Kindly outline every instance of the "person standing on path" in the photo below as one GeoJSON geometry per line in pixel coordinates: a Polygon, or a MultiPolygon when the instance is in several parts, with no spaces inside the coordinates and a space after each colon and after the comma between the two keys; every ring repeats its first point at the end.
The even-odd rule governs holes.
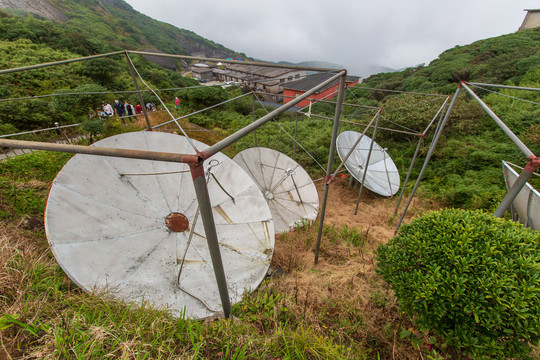
{"type": "Polygon", "coordinates": [[[117,99],[115,99],[114,107],[117,115],[121,120],[123,124],[125,124],[124,115],[125,115],[125,111],[124,104],[122,103],[117,99]]]}
{"type": "Polygon", "coordinates": [[[124,103],[124,107],[126,112],[126,115],[131,119],[129,120],[133,120],[132,117],[134,114],[135,116],[135,110],[133,106],[126,100],[124,103]]]}
{"type": "Polygon", "coordinates": [[[175,105],[176,109],[179,109],[179,104],[180,102],[177,96],[175,99],[175,105]]]}
{"type": "Polygon", "coordinates": [[[103,101],[102,104],[103,115],[107,118],[113,115],[114,112],[112,107],[110,104],[103,101]]]}

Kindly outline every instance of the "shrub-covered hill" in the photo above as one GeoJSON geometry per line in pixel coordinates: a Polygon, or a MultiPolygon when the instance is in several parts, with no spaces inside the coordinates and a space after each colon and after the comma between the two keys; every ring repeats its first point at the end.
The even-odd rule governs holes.
{"type": "MultiPolygon", "coordinates": [[[[440,103],[432,102],[428,97],[397,92],[379,91],[372,88],[438,94],[454,94],[460,81],[512,85],[540,88],[540,27],[479,41],[466,46],[455,47],[444,52],[427,66],[407,69],[401,72],[376,74],[366,79],[352,91],[347,101],[382,107],[384,120],[382,126],[407,128],[422,132],[430,121],[440,103]]],[[[507,160],[523,166],[527,161],[521,152],[477,103],[462,89],[424,179],[422,190],[441,199],[448,206],[492,209],[497,206],[505,192],[500,160],[507,160]]],[[[475,91],[516,135],[536,154],[540,153],[540,92],[504,89],[492,92],[472,87],[475,91]]],[[[383,144],[389,147],[391,155],[397,158],[411,158],[417,137],[381,131],[377,136],[383,144]]],[[[432,131],[427,134],[426,145],[431,139],[432,131]]],[[[538,179],[534,177],[530,180],[538,187],[538,179]]],[[[401,165],[401,171],[406,172],[408,167],[401,165]]],[[[427,144],[422,151],[423,156],[427,153],[427,144]]],[[[416,168],[417,174],[421,164],[417,164],[416,168]]]]}
{"type": "Polygon", "coordinates": [[[24,38],[29,38],[35,42],[45,42],[54,48],[68,48],[72,51],[86,56],[108,47],[114,49],[155,50],[168,53],[198,55],[209,57],[245,56],[202,37],[191,31],[177,28],[169,24],[158,21],[136,11],[128,4],[122,0],[44,0],[34,1],[31,7],[0,0],[0,9],[3,8],[4,14],[24,15],[29,14],[43,19],[48,18],[54,18],[64,20],[60,21],[42,23],[21,21],[20,17],[16,18],[8,18],[4,15],[1,24],[0,38],[14,40],[24,34],[24,38]],[[53,16],[43,9],[53,10],[57,16],[53,16]],[[26,8],[28,13],[24,12],[20,8],[26,8]]]}
{"type": "Polygon", "coordinates": [[[540,65],[540,27],[478,41],[466,46],[457,46],[442,53],[427,66],[421,66],[414,68],[409,68],[400,72],[376,74],[364,80],[362,86],[397,90],[452,94],[455,90],[455,84],[461,81],[470,81],[497,84],[510,84],[529,86],[540,83],[538,72],[540,65]]]}

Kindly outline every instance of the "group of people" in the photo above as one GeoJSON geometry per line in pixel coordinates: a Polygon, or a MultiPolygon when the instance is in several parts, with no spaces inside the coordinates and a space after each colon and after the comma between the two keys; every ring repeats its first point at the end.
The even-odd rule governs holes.
{"type": "MultiPolygon", "coordinates": [[[[102,103],[102,108],[100,112],[98,108],[98,115],[103,118],[108,118],[114,115],[121,119],[122,123],[125,123],[125,117],[130,118],[135,115],[139,115],[143,113],[142,105],[138,104],[134,106],[127,101],[120,101],[119,99],[115,99],[113,107],[108,102],[104,101],[102,103]]],[[[155,111],[156,109],[154,104],[150,102],[146,104],[147,111],[155,111]]]]}

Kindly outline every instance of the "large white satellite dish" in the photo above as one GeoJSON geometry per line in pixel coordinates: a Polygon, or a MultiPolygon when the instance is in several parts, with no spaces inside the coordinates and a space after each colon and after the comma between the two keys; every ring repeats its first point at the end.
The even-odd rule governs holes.
{"type": "MultiPolygon", "coordinates": [[[[513,202],[514,207],[522,223],[535,230],[540,230],[540,193],[527,182],[525,185],[516,197],[513,202]]],[[[503,173],[508,191],[513,186],[519,175],[506,161],[502,161],[503,167],[503,173]]]]}
{"type": "MultiPolygon", "coordinates": [[[[187,164],[77,154],[67,163],[53,182],[46,207],[45,226],[48,239],[57,261],[72,280],[86,291],[105,290],[116,297],[132,301],[148,301],[156,305],[166,307],[177,314],[184,311],[188,317],[203,318],[222,310],[221,302],[201,217],[196,215],[198,208],[192,177],[187,164]]],[[[218,153],[205,162],[205,169],[211,172],[211,176],[207,176],[208,186],[231,304],[239,302],[245,289],[254,289],[264,277],[269,266],[274,246],[274,230],[269,208],[257,186],[239,166],[223,154],[218,153]]],[[[114,136],[95,143],[94,146],[190,154],[195,153],[185,137],[171,134],[154,132],[137,132],[114,136]]],[[[194,141],[200,151],[208,147],[204,144],[194,141]]]]}
{"type": "MultiPolygon", "coordinates": [[[[354,178],[361,183],[367,166],[367,171],[364,186],[374,192],[383,196],[392,196],[399,190],[400,184],[400,178],[398,170],[394,163],[384,148],[374,142],[370,159],[367,165],[367,160],[372,139],[364,135],[351,154],[344,165],[354,178]]],[[[361,135],[360,133],[353,131],[345,131],[338,136],[337,141],[337,148],[340,159],[343,160],[361,135]]]]}
{"type": "Polygon", "coordinates": [[[317,190],[309,174],[295,161],[281,152],[266,148],[256,147],[243,150],[232,159],[237,163],[248,173],[259,187],[267,200],[272,214],[276,233],[285,232],[302,220],[315,220],[318,214],[319,202],[317,190]]]}

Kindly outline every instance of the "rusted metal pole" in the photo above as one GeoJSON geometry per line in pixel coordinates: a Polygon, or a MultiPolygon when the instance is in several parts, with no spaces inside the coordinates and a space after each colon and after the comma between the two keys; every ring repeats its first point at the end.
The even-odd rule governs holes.
{"type": "Polygon", "coordinates": [[[332,169],[332,165],[334,160],[337,136],[341,114],[342,102],[343,104],[345,86],[346,72],[343,70],[340,80],[338,96],[335,113],[332,137],[330,146],[328,163],[323,197],[319,221],[319,226],[316,246],[314,263],[317,264],[318,262],[322,232],[324,225],[324,220],[327,200],[330,183],[332,169]]]}
{"type": "Polygon", "coordinates": [[[231,314],[231,305],[228,291],[226,278],[223,266],[215,224],[207,186],[205,176],[203,162],[190,165],[196,195],[198,202],[206,238],[212,262],[212,264],[219,292],[225,317],[228,318],[231,314]]]}
{"type": "Polygon", "coordinates": [[[193,163],[200,160],[197,155],[170,153],[149,151],[125,149],[109,148],[90,146],[72,145],[51,143],[27,141],[4,139],[0,139],[0,147],[6,147],[22,149],[30,149],[62,152],[117,157],[159,161],[183,163],[193,163]]]}
{"type": "Polygon", "coordinates": [[[147,125],[147,131],[152,131],[152,129],[148,116],[146,107],[140,90],[138,84],[137,78],[132,64],[127,51],[125,51],[125,54],[129,70],[133,80],[135,87],[139,100],[147,125]]]}

